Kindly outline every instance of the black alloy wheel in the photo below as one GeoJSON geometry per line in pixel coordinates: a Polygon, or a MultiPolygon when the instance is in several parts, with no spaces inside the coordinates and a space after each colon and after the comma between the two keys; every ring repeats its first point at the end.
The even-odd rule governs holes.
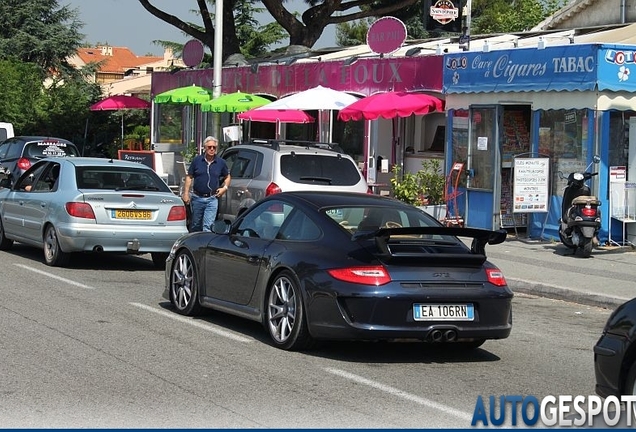
{"type": "Polygon", "coordinates": [[[201,307],[198,298],[198,293],[196,271],[194,265],[194,260],[190,252],[186,250],[181,250],[177,255],[173,261],[169,284],[170,299],[179,314],[191,316],[195,315],[200,311],[201,307]]]}
{"type": "Polygon", "coordinates": [[[313,341],[309,333],[301,291],[292,273],[285,271],[276,276],[269,288],[266,307],[266,327],[275,346],[282,349],[291,351],[302,350],[310,347],[313,341]]]}

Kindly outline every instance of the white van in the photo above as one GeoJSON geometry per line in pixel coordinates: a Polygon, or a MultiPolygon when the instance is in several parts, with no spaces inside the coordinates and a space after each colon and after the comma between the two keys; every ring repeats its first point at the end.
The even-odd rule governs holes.
{"type": "Polygon", "coordinates": [[[14,137],[14,129],[12,123],[2,122],[0,122],[0,142],[1,142],[9,138],[14,137]]]}

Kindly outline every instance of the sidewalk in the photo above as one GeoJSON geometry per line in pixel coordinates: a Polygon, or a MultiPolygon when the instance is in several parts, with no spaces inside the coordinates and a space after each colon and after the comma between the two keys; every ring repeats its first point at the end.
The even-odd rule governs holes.
{"type": "Polygon", "coordinates": [[[497,245],[486,245],[486,253],[488,259],[502,270],[511,289],[515,292],[520,292],[613,309],[624,302],[636,296],[636,250],[630,247],[604,246],[594,249],[590,258],[582,258],[579,253],[572,256],[572,250],[555,241],[542,241],[517,238],[512,232],[504,243],[497,245]]]}

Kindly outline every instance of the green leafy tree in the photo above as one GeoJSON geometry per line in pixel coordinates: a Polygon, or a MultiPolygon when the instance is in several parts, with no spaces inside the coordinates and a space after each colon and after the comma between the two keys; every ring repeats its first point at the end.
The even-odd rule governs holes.
{"type": "MultiPolygon", "coordinates": [[[[539,0],[473,0],[471,5],[472,9],[471,18],[471,34],[482,34],[520,32],[528,30],[555,12],[564,5],[565,0],[551,0],[547,1],[539,0]]],[[[373,18],[363,21],[338,24],[336,32],[338,46],[350,46],[366,43],[366,32],[373,21],[383,16],[378,12],[394,1],[391,0],[379,0],[361,8],[373,14],[373,18]]],[[[408,37],[412,39],[425,39],[431,36],[424,27],[426,10],[426,1],[419,0],[415,3],[405,7],[391,14],[405,23],[408,37]]],[[[465,5],[465,0],[461,5],[465,5]]]]}
{"type": "Polygon", "coordinates": [[[42,89],[42,71],[36,64],[5,60],[0,60],[0,96],[0,120],[12,123],[17,133],[30,130],[37,125],[39,119],[36,106],[40,105],[42,89]]]}
{"type": "Polygon", "coordinates": [[[87,118],[90,114],[88,106],[100,98],[100,85],[86,80],[86,73],[90,72],[91,68],[78,71],[69,66],[65,60],[82,45],[82,36],[79,31],[83,24],[77,19],[77,10],[59,4],[58,0],[5,0],[0,2],[0,92],[0,120],[12,122],[19,134],[40,134],[70,138],[83,135],[87,118]]]}
{"type": "Polygon", "coordinates": [[[367,18],[356,21],[338,24],[336,27],[336,45],[341,47],[361,45],[366,43],[366,35],[370,26],[375,21],[371,18],[367,18]]]}
{"type": "MultiPolygon", "coordinates": [[[[348,22],[378,15],[382,16],[394,13],[408,6],[414,5],[419,0],[391,0],[380,7],[373,10],[368,10],[364,7],[375,3],[379,0],[304,0],[308,7],[300,14],[287,8],[292,3],[284,0],[260,0],[272,17],[284,30],[289,36],[289,45],[310,48],[316,43],[328,25],[348,22]]],[[[196,26],[186,22],[154,6],[150,0],[138,0],[143,7],[150,13],[165,22],[181,30],[186,34],[200,41],[212,51],[214,50],[215,29],[208,4],[212,5],[213,1],[196,0],[203,23],[202,27],[196,26]]],[[[232,55],[241,54],[241,44],[237,27],[235,20],[234,11],[240,3],[251,4],[256,0],[223,0],[223,55],[225,60],[232,55]]]]}
{"type": "Polygon", "coordinates": [[[503,0],[475,0],[472,4],[472,12],[471,33],[476,34],[483,34],[527,31],[563,6],[564,1],[560,0],[553,0],[546,2],[539,0],[519,0],[515,1],[503,0]]]}
{"type": "Polygon", "coordinates": [[[0,4],[0,59],[12,59],[40,65],[44,69],[55,68],[80,47],[83,36],[79,31],[83,25],[78,19],[78,11],[67,6],[60,7],[58,0],[2,0],[0,4]]]}

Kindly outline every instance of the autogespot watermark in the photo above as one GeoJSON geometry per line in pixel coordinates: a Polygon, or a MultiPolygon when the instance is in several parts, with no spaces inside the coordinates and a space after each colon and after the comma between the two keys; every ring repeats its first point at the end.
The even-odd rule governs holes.
{"type": "Polygon", "coordinates": [[[503,395],[499,396],[489,396],[485,402],[483,396],[478,396],[472,418],[471,426],[501,426],[505,424],[513,426],[536,426],[538,422],[547,427],[584,427],[599,426],[600,421],[607,427],[622,425],[631,426],[635,423],[636,396],[625,395],[620,397],[610,396],[604,399],[597,395],[583,396],[562,395],[554,396],[550,395],[543,397],[540,401],[537,397],[530,395],[503,395]],[[625,410],[620,409],[624,404],[625,410]]]}

